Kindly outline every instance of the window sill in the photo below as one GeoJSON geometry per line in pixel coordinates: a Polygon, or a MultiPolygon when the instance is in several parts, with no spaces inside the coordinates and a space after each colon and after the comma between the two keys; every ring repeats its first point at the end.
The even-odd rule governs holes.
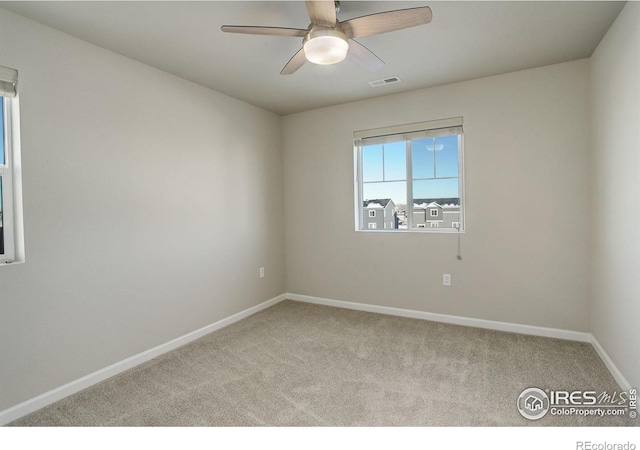
{"type": "Polygon", "coordinates": [[[372,233],[376,233],[399,234],[412,234],[416,233],[421,234],[465,234],[465,230],[457,231],[458,230],[435,229],[415,229],[411,230],[395,229],[382,229],[378,230],[360,229],[356,229],[355,232],[372,233]]]}
{"type": "Polygon", "coordinates": [[[12,266],[22,264],[26,263],[24,262],[26,261],[16,260],[15,261],[9,262],[4,261],[0,261],[0,267],[5,266],[12,266]]]}

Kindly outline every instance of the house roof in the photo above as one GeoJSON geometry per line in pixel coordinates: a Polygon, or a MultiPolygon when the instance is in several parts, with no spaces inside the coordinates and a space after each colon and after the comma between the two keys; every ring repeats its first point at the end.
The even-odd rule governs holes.
{"type": "Polygon", "coordinates": [[[447,208],[460,208],[460,202],[458,198],[443,198],[441,199],[414,199],[413,205],[414,207],[423,208],[436,207],[444,209],[447,208]]]}
{"type": "Polygon", "coordinates": [[[443,208],[443,206],[442,206],[436,202],[426,203],[425,202],[421,203],[416,203],[415,200],[413,205],[415,209],[415,207],[422,208],[431,208],[435,207],[439,208],[443,208]]]}
{"type": "Polygon", "coordinates": [[[393,203],[391,199],[373,199],[369,200],[364,200],[363,203],[363,207],[366,208],[386,208],[387,204],[391,201],[393,203]]]}
{"type": "Polygon", "coordinates": [[[420,205],[424,204],[428,205],[432,203],[435,203],[442,206],[451,205],[460,206],[460,198],[414,198],[414,204],[420,204],[420,205]]]}

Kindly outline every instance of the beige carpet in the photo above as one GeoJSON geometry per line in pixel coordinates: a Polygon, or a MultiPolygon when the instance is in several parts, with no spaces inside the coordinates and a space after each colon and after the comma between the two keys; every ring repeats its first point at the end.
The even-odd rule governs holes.
{"type": "Polygon", "coordinates": [[[522,418],[516,408],[517,396],[527,387],[576,390],[621,391],[590,344],[478,329],[288,301],[284,301],[270,308],[185,346],[58,402],[10,424],[14,426],[472,426],[587,425],[592,426],[635,425],[636,421],[626,418],[568,417],[547,416],[535,422],[522,418]]]}

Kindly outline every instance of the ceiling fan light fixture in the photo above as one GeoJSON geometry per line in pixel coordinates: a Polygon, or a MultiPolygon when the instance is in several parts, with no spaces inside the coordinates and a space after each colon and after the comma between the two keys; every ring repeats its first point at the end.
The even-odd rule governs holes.
{"type": "Polygon", "coordinates": [[[305,38],[303,46],[306,59],[311,62],[316,64],[325,65],[335,64],[344,60],[349,49],[349,45],[345,34],[341,31],[337,29],[314,29],[305,38]]]}
{"type": "Polygon", "coordinates": [[[265,26],[222,25],[222,32],[276,36],[303,37],[303,47],[294,54],[281,71],[280,75],[291,75],[308,61],[316,64],[327,65],[339,63],[348,56],[349,60],[373,72],[377,71],[384,66],[384,62],[363,45],[352,39],[367,36],[376,35],[429,23],[433,17],[430,7],[419,7],[381,12],[359,17],[340,22],[337,17],[340,2],[332,0],[306,0],[306,6],[308,15],[311,23],[307,29],[265,26]]]}

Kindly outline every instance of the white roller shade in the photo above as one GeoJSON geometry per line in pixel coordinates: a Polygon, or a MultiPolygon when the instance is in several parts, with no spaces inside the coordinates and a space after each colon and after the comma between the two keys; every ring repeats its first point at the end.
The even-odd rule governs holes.
{"type": "Polygon", "coordinates": [[[462,134],[462,117],[427,122],[423,122],[397,126],[368,130],[358,131],[354,132],[354,138],[357,145],[374,145],[399,141],[458,134],[462,134]]]}
{"type": "Polygon", "coordinates": [[[18,74],[17,70],[8,68],[0,65],[0,95],[7,97],[13,97],[16,95],[17,89],[18,74]]]}

